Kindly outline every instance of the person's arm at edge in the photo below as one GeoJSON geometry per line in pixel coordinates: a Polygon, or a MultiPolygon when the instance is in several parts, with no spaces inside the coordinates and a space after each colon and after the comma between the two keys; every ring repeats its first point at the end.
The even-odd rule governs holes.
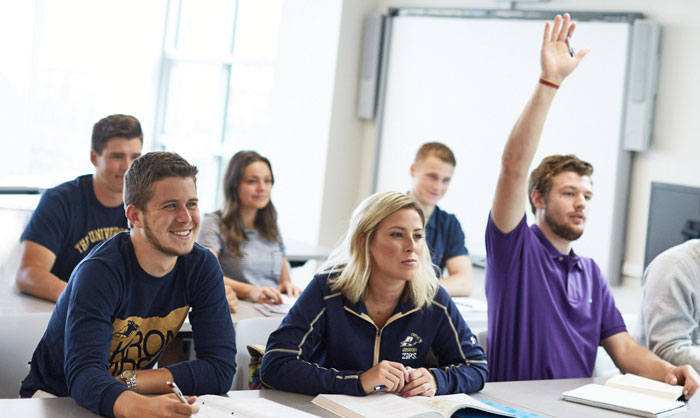
{"type": "Polygon", "coordinates": [[[659,357],[674,364],[688,364],[700,372],[700,346],[693,342],[692,335],[699,325],[694,317],[697,307],[694,301],[696,292],[694,284],[697,280],[697,273],[691,270],[687,270],[684,262],[676,257],[663,256],[654,260],[644,272],[644,295],[642,303],[642,316],[644,320],[643,326],[646,331],[649,349],[659,357]]]}
{"type": "Polygon", "coordinates": [[[50,272],[56,260],[56,255],[50,250],[42,245],[29,240],[24,240],[22,243],[22,252],[20,266],[16,274],[15,282],[19,290],[25,293],[32,295],[51,301],[56,302],[62,293],[66,286],[65,282],[50,272]]]}
{"type": "Polygon", "coordinates": [[[624,373],[630,373],[675,385],[683,385],[686,399],[692,397],[700,384],[700,377],[691,366],[685,365],[677,367],[659,358],[646,348],[637,343],[627,332],[620,332],[604,339],[601,343],[619,369],[624,373]]]}
{"type": "MultiPolygon", "coordinates": [[[[515,124],[506,144],[501,161],[501,169],[494,197],[491,215],[495,225],[502,233],[509,233],[518,225],[522,218],[526,208],[528,171],[535,155],[549,110],[557,90],[552,87],[537,83],[535,91],[515,124]]],[[[571,57],[566,42],[566,35],[573,35],[575,23],[571,22],[568,12],[563,18],[557,14],[553,24],[546,22],[541,53],[541,77],[559,84],[576,68],[589,49],[583,48],[571,57]]]]}
{"type": "Polygon", "coordinates": [[[450,296],[469,296],[473,289],[474,284],[473,279],[473,270],[471,261],[469,255],[460,255],[448,259],[445,264],[448,272],[448,276],[442,278],[438,281],[445,289],[450,296]]]}

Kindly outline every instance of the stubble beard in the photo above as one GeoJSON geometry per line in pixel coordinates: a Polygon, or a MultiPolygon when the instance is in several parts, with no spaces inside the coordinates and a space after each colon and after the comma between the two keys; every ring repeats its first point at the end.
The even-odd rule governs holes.
{"type": "Polygon", "coordinates": [[[559,223],[550,216],[545,205],[544,219],[547,224],[554,234],[566,240],[570,241],[574,241],[581,237],[583,231],[583,227],[579,230],[573,228],[563,223],[559,223]]]}
{"type": "Polygon", "coordinates": [[[152,231],[147,221],[144,218],[144,229],[146,237],[148,240],[156,249],[164,254],[171,256],[183,256],[188,254],[193,250],[194,242],[190,247],[184,251],[180,252],[171,248],[164,246],[158,239],[152,231]]]}

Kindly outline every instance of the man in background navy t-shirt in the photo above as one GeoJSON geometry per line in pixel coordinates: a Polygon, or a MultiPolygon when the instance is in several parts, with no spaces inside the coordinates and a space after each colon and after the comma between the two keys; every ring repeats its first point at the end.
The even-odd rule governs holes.
{"type": "Polygon", "coordinates": [[[95,168],[95,174],[82,176],[45,191],[21,237],[22,249],[21,263],[16,276],[16,284],[21,291],[55,302],[64,289],[73,269],[89,252],[95,245],[128,228],[122,203],[123,177],[131,162],[142,153],[143,135],[139,121],[135,117],[124,115],[111,115],[100,120],[94,125],[90,158],[95,168]]]}
{"type": "Polygon", "coordinates": [[[410,193],[420,204],[428,220],[425,228],[426,240],[430,250],[432,261],[436,268],[436,272],[441,284],[450,296],[466,296],[470,294],[473,287],[473,274],[471,262],[465,243],[465,236],[460,224],[455,216],[440,209],[436,204],[446,193],[456,165],[456,160],[452,151],[446,145],[436,142],[430,142],[422,145],[417,152],[414,162],[411,166],[412,187],[410,193]],[[447,268],[448,275],[443,277],[442,271],[447,268]]]}

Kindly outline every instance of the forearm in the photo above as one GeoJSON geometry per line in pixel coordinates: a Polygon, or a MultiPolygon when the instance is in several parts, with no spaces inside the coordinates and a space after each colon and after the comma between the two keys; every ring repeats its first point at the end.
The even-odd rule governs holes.
{"type": "Polygon", "coordinates": [[[528,171],[537,149],[548,113],[555,96],[556,89],[538,83],[532,96],[514,126],[505,147],[502,159],[502,169],[507,175],[527,178],[528,171]]]}
{"type": "Polygon", "coordinates": [[[25,293],[33,295],[53,302],[57,301],[65,288],[67,283],[63,281],[48,271],[34,266],[28,266],[19,269],[16,276],[16,284],[19,290],[25,293]]]}
{"type": "Polygon", "coordinates": [[[481,363],[477,363],[469,365],[463,365],[460,367],[448,367],[429,369],[434,374],[437,387],[436,395],[452,394],[457,393],[472,393],[483,389],[487,376],[487,370],[486,359],[481,363]]]}
{"type": "MultiPolygon", "coordinates": [[[[165,382],[169,381],[173,381],[173,376],[169,369],[165,368],[141,370],[135,371],[137,390],[138,393],[143,394],[161,394],[168,393],[171,391],[165,382]]],[[[126,385],[126,383],[122,378],[117,376],[116,379],[120,382],[126,385]]]]}
{"type": "Polygon", "coordinates": [[[289,350],[277,350],[273,349],[266,352],[263,358],[260,371],[261,382],[265,385],[274,389],[312,395],[320,393],[337,393],[357,396],[365,394],[359,379],[360,371],[337,370],[333,368],[325,368],[311,363],[300,358],[289,350]]]}
{"type": "Polygon", "coordinates": [[[246,299],[251,298],[251,293],[255,290],[256,286],[238,281],[225,276],[224,277],[224,284],[234,290],[239,299],[246,299]]]}
{"type": "Polygon", "coordinates": [[[612,356],[615,363],[622,373],[631,373],[650,378],[655,380],[664,381],[667,374],[675,367],[668,362],[659,358],[646,348],[636,343],[630,343],[628,348],[621,353],[612,356]]]}
{"type": "Polygon", "coordinates": [[[439,280],[440,283],[445,289],[449,295],[454,297],[469,296],[473,289],[473,280],[472,275],[465,272],[460,272],[444,277],[439,280]]]}

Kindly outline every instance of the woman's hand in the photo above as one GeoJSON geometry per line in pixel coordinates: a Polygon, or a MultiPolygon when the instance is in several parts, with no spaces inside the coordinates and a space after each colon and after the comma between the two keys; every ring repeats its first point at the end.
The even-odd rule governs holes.
{"type": "Polygon", "coordinates": [[[372,393],[376,390],[380,390],[388,392],[401,392],[409,376],[406,368],[400,363],[383,360],[373,367],[360,375],[360,381],[366,394],[372,393]]]}
{"type": "Polygon", "coordinates": [[[250,292],[250,299],[257,303],[280,304],[282,303],[282,299],[281,294],[279,290],[273,287],[269,286],[255,286],[250,292]]]}
{"type": "Polygon", "coordinates": [[[237,311],[238,303],[239,301],[235,291],[229,286],[225,285],[226,298],[229,305],[230,311],[231,313],[235,313],[237,311]]]}
{"type": "Polygon", "coordinates": [[[290,282],[292,281],[284,281],[279,283],[278,289],[281,293],[285,293],[290,296],[296,298],[301,294],[301,289],[295,286],[290,282]]]}
{"type": "Polygon", "coordinates": [[[409,378],[401,393],[406,397],[417,396],[432,396],[436,395],[437,387],[434,377],[428,370],[424,368],[412,369],[408,368],[410,373],[409,378]]]}

